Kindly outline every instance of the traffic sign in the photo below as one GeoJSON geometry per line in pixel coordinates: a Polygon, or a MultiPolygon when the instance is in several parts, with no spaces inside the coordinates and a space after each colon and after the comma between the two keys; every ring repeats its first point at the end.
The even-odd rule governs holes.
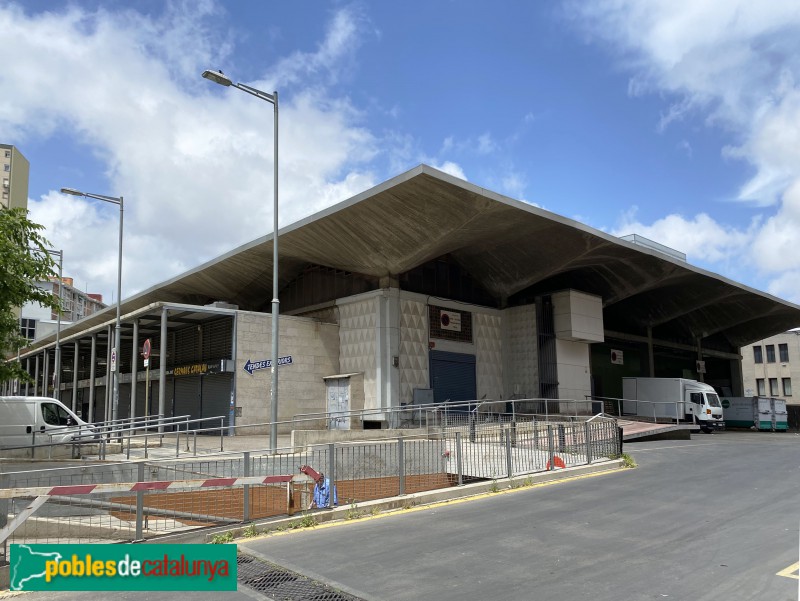
{"type": "Polygon", "coordinates": [[[142,349],[142,355],[144,359],[149,359],[149,358],[151,354],[151,341],[148,337],[143,344],[142,349]]]}
{"type": "Polygon", "coordinates": [[[116,371],[116,367],[117,359],[116,349],[112,349],[111,352],[111,372],[115,372],[116,371]]]}

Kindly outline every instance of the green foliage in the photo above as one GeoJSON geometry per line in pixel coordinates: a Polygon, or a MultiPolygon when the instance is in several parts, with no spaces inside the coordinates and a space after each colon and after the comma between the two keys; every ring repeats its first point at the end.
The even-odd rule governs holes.
{"type": "Polygon", "coordinates": [[[287,529],[311,528],[319,524],[317,520],[313,515],[308,513],[304,513],[302,518],[293,521],[288,524],[287,529]]]}
{"type": "Polygon", "coordinates": [[[621,454],[615,454],[610,457],[612,459],[621,459],[623,463],[623,468],[634,468],[638,466],[634,458],[630,454],[626,453],[621,454]]]}
{"type": "Polygon", "coordinates": [[[259,533],[255,524],[251,523],[244,529],[242,533],[243,537],[248,538],[256,537],[259,533]]]}
{"type": "Polygon", "coordinates": [[[345,515],[345,519],[352,520],[360,518],[364,515],[363,511],[359,510],[355,501],[351,501],[350,507],[347,511],[345,515]]]}
{"type": "Polygon", "coordinates": [[[494,478],[490,487],[490,492],[495,493],[499,492],[500,490],[497,479],[495,478],[494,478]]]}
{"type": "Polygon", "coordinates": [[[214,535],[212,538],[211,544],[224,544],[231,543],[234,539],[234,535],[232,531],[228,531],[221,534],[214,535]]]}
{"type": "MultiPolygon", "coordinates": [[[[19,208],[10,209],[0,208],[0,356],[11,357],[28,342],[20,336],[19,308],[28,302],[35,302],[59,311],[57,298],[52,294],[37,287],[35,283],[47,280],[58,275],[55,269],[56,263],[47,251],[50,245],[41,233],[44,228],[28,219],[27,210],[19,208]]],[[[0,382],[16,379],[29,380],[28,376],[16,361],[0,361],[0,382]]]]}

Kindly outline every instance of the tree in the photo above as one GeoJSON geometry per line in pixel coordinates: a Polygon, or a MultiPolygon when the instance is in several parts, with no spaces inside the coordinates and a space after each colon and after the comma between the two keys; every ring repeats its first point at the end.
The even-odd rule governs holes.
{"type": "Polygon", "coordinates": [[[56,311],[60,310],[58,300],[55,295],[38,287],[35,283],[57,277],[56,264],[49,252],[50,244],[41,233],[44,227],[29,220],[27,210],[20,208],[11,209],[0,207],[0,383],[15,379],[29,381],[30,377],[15,359],[17,351],[29,342],[20,335],[19,310],[26,302],[37,302],[56,311]]]}

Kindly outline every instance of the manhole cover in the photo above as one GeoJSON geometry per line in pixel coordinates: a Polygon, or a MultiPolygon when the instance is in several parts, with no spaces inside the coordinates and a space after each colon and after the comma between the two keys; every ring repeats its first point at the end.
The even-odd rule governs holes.
{"type": "Polygon", "coordinates": [[[277,601],[364,601],[359,598],[337,590],[330,586],[306,577],[271,563],[240,554],[237,558],[238,570],[238,581],[242,584],[277,601]]]}

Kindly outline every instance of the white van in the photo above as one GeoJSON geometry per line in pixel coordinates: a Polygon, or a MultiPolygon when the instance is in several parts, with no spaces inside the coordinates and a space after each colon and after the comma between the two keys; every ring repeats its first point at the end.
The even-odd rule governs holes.
{"type": "Polygon", "coordinates": [[[57,399],[42,397],[2,396],[0,400],[0,448],[18,447],[56,443],[67,443],[76,439],[89,440],[95,433],[94,428],[82,420],[57,399]]]}

